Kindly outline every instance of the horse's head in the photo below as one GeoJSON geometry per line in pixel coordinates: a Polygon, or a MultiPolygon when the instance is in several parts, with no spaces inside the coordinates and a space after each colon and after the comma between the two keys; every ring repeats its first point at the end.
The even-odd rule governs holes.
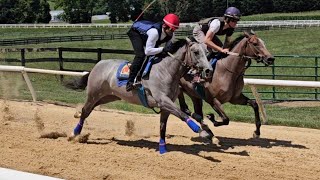
{"type": "Polygon", "coordinates": [[[249,32],[244,32],[244,34],[247,39],[246,47],[245,51],[245,55],[250,57],[254,59],[258,62],[261,62],[268,66],[272,64],[274,64],[273,63],[275,59],[272,55],[267,49],[264,42],[259,38],[257,36],[253,31],[249,32]]]}
{"type": "Polygon", "coordinates": [[[188,38],[186,38],[187,42],[187,47],[186,56],[187,66],[192,67],[192,68],[197,70],[198,73],[201,73],[201,77],[205,79],[207,79],[211,78],[213,73],[213,69],[208,60],[207,59],[206,54],[202,47],[201,47],[199,43],[195,42],[193,42],[188,38]]]}

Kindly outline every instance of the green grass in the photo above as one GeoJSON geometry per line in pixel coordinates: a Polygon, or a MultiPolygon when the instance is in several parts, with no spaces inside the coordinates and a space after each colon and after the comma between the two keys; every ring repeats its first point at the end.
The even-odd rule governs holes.
{"type": "MultiPolygon", "coordinates": [[[[320,55],[319,44],[317,37],[320,37],[320,28],[308,28],[304,29],[294,29],[261,31],[257,32],[258,36],[265,41],[267,47],[272,54],[277,54],[320,55]]],[[[276,125],[285,125],[320,129],[320,122],[319,107],[301,107],[297,108],[289,107],[283,107],[268,104],[266,107],[269,123],[276,125]]],[[[84,103],[85,99],[85,92],[71,91],[62,86],[59,81],[60,76],[56,75],[33,74],[29,74],[39,100],[44,101],[62,102],[72,104],[84,103]]],[[[125,32],[125,29],[87,28],[63,28],[41,29],[5,29],[0,29],[0,33],[5,34],[11,38],[15,38],[47,36],[66,34],[81,35],[88,33],[125,32]]],[[[12,99],[25,99],[32,100],[30,93],[20,74],[6,73],[1,73],[0,79],[10,79],[8,86],[2,83],[0,87],[0,97],[12,99]]],[[[72,47],[95,48],[122,49],[132,49],[130,41],[126,40],[111,40],[99,41],[58,43],[33,45],[23,46],[15,46],[15,48],[21,48],[26,47],[30,48],[45,47],[72,47]]],[[[225,110],[232,121],[254,122],[254,116],[252,108],[247,106],[236,106],[226,103],[225,110]]],[[[28,62],[28,59],[49,58],[58,58],[58,52],[40,52],[42,53],[27,52],[26,55],[27,62],[26,67],[49,69],[59,69],[58,62],[28,62]]],[[[129,111],[133,111],[143,113],[153,113],[152,110],[139,106],[133,105],[120,101],[108,104],[104,107],[129,111]]],[[[0,53],[0,64],[19,65],[21,63],[11,61],[20,59],[20,53],[0,53]]],[[[308,61],[313,61],[313,59],[303,58],[296,59],[290,58],[279,58],[275,61],[277,65],[304,64],[308,61]]],[[[96,53],[78,53],[64,52],[63,58],[80,58],[97,59],[96,53]]],[[[90,70],[94,64],[78,63],[73,63],[69,62],[64,64],[64,68],[90,70]]],[[[312,74],[311,70],[301,69],[298,68],[287,71],[281,68],[278,73],[297,74],[301,74],[308,75],[312,74]]],[[[259,68],[251,67],[246,73],[270,73],[271,67],[259,68]]],[[[133,55],[103,54],[103,59],[114,58],[132,59],[133,55]]],[[[213,110],[205,103],[204,110],[205,113],[209,113],[213,110]]],[[[191,103],[188,98],[188,103],[191,109],[191,103]]],[[[257,65],[254,61],[251,65],[257,65]]],[[[64,77],[69,80],[72,77],[64,77]]],[[[249,87],[244,90],[250,91],[249,87]]],[[[263,90],[259,86],[258,90],[263,90]]],[[[0,47],[1,48],[11,48],[9,47],[0,47]]],[[[271,88],[265,88],[266,91],[271,88]]],[[[293,95],[284,95],[288,97],[293,95]]]]}
{"type": "Polygon", "coordinates": [[[242,19],[244,21],[259,21],[278,20],[320,20],[320,11],[310,11],[308,12],[303,12],[285,13],[274,13],[258,14],[247,16],[243,16],[242,19]]]}

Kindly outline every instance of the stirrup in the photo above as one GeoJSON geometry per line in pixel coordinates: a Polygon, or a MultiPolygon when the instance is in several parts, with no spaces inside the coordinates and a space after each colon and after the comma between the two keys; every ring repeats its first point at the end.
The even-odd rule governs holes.
{"type": "Polygon", "coordinates": [[[141,85],[142,84],[140,79],[139,81],[137,77],[134,79],[133,86],[135,88],[141,85]]]}

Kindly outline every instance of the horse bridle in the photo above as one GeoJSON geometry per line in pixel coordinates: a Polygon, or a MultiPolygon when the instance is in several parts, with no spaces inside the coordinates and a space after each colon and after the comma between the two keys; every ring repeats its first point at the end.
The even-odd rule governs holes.
{"type": "Polygon", "coordinates": [[[245,53],[241,54],[232,52],[228,52],[228,55],[237,56],[241,57],[240,58],[240,60],[244,60],[248,62],[248,63],[245,68],[245,69],[249,68],[251,64],[251,60],[254,59],[260,59],[256,61],[259,62],[263,61],[262,60],[261,58],[263,58],[257,53],[259,53],[259,49],[254,45],[253,46],[253,42],[250,42],[251,38],[256,37],[253,33],[252,35],[247,38],[246,43],[244,47],[244,51],[243,52],[245,53]],[[248,56],[244,54],[248,54],[250,53],[246,53],[247,49],[248,46],[249,48],[254,55],[255,56],[248,56]]]}
{"type": "MultiPolygon", "coordinates": [[[[194,68],[195,64],[194,66],[193,63],[191,59],[192,58],[191,53],[189,50],[190,46],[189,48],[190,44],[188,42],[186,45],[186,51],[184,55],[184,57],[183,57],[181,62],[183,67],[187,69],[191,69],[194,68]],[[191,64],[193,65],[188,65],[191,64]]],[[[169,52],[168,51],[168,55],[172,57],[173,59],[181,61],[179,60],[181,59],[177,59],[174,55],[169,52]]]]}

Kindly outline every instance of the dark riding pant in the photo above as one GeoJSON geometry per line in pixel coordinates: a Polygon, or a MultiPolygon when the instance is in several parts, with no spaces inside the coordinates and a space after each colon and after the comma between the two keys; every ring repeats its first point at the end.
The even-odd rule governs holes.
{"type": "Polygon", "coordinates": [[[127,33],[132,44],[134,50],[135,56],[130,67],[130,72],[128,81],[130,82],[134,82],[134,80],[143,64],[145,57],[146,56],[144,52],[144,44],[143,40],[138,32],[134,31],[135,30],[130,29],[128,33],[127,33]]]}

